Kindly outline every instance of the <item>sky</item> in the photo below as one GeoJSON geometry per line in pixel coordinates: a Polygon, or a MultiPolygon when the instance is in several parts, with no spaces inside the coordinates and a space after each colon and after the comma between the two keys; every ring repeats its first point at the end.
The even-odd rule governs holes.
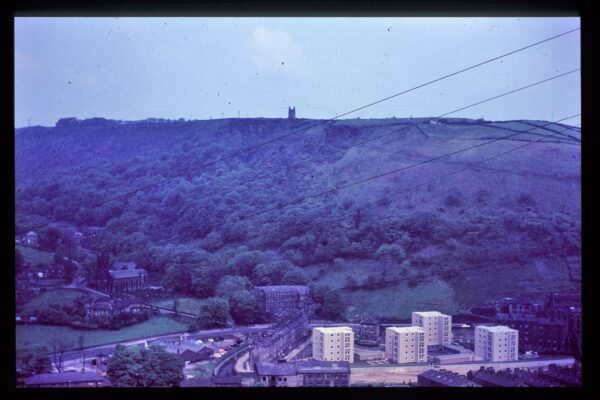
{"type": "MultiPolygon", "coordinates": [[[[573,17],[543,18],[143,18],[77,18],[15,17],[15,127],[40,125],[53,126],[58,119],[66,117],[135,120],[147,118],[196,119],[251,117],[286,118],[288,106],[295,106],[298,118],[326,119],[518,48],[579,27],[580,19],[573,17]]],[[[432,117],[543,79],[580,67],[580,32],[570,34],[429,86],[353,113],[342,118],[432,117]]],[[[580,76],[578,72],[518,93],[448,116],[496,120],[523,119],[555,120],[580,112],[580,76]]],[[[564,123],[579,124],[578,118],[564,123]]]]}

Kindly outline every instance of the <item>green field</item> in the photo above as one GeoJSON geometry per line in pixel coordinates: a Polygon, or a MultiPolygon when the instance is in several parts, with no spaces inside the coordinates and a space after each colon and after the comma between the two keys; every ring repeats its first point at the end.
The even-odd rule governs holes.
{"type": "Polygon", "coordinates": [[[321,264],[308,266],[305,269],[310,278],[322,284],[325,284],[329,286],[333,289],[343,288],[346,284],[346,279],[351,276],[359,283],[363,283],[372,272],[378,270],[377,263],[372,261],[356,260],[346,260],[344,265],[340,266],[335,264],[321,264]]]}
{"type": "Polygon", "coordinates": [[[457,306],[454,301],[454,292],[450,286],[441,280],[430,280],[411,289],[406,283],[375,290],[363,290],[343,291],[344,301],[349,305],[348,315],[351,319],[360,316],[367,316],[398,319],[410,319],[412,311],[419,310],[434,310],[446,313],[453,314],[457,312],[457,306]]]}
{"type": "MultiPolygon", "coordinates": [[[[197,315],[200,313],[200,308],[204,302],[203,300],[197,298],[187,297],[178,297],[179,302],[178,311],[192,314],[197,315]]],[[[156,306],[165,308],[172,309],[174,299],[165,299],[153,301],[150,303],[156,306]]]]}
{"type": "Polygon", "coordinates": [[[88,300],[91,296],[91,295],[83,291],[71,289],[59,289],[41,293],[32,299],[24,305],[21,311],[24,312],[31,312],[46,307],[60,307],[64,305],[72,305],[77,297],[82,297],[88,300]]]}
{"type": "Polygon", "coordinates": [[[123,328],[117,331],[105,330],[78,330],[68,327],[60,326],[38,325],[16,325],[16,348],[20,349],[32,347],[40,345],[50,347],[51,340],[55,338],[63,338],[68,344],[68,349],[77,349],[79,336],[83,334],[85,339],[84,347],[93,347],[111,343],[158,335],[166,334],[184,331],[188,328],[188,324],[179,322],[169,317],[161,316],[157,316],[139,324],[123,328]]]}
{"type": "Polygon", "coordinates": [[[32,248],[26,246],[16,245],[16,247],[19,251],[23,257],[24,264],[30,263],[32,267],[36,268],[38,264],[48,264],[52,263],[54,255],[53,253],[32,248]]]}

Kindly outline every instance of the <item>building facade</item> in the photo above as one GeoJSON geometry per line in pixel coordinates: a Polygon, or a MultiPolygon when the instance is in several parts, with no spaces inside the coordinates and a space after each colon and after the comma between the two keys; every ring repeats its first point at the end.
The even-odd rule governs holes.
{"type": "Polygon", "coordinates": [[[519,333],[517,330],[504,326],[476,326],[475,331],[475,354],[481,357],[485,360],[494,362],[507,361],[518,361],[519,333]]]}
{"type": "Polygon", "coordinates": [[[354,331],[349,327],[317,327],[313,329],[312,340],[313,358],[322,361],[344,361],[352,363],[354,358],[354,331]]]}
{"type": "Polygon", "coordinates": [[[100,374],[96,372],[63,372],[61,373],[45,373],[33,375],[25,380],[25,386],[28,387],[102,387],[111,386],[110,382],[100,374]]]}
{"type": "Polygon", "coordinates": [[[425,331],[425,335],[426,345],[442,345],[451,344],[452,340],[452,317],[436,311],[431,311],[427,312],[412,312],[412,325],[420,327],[425,331]]]}
{"type": "Polygon", "coordinates": [[[406,363],[427,362],[427,348],[426,333],[424,329],[416,326],[410,327],[390,327],[386,328],[385,343],[385,351],[387,359],[398,364],[406,363]]]}
{"type": "Polygon", "coordinates": [[[376,346],[379,344],[380,330],[380,326],[377,320],[371,318],[361,321],[359,331],[358,344],[365,346],[376,346]]]}
{"type": "Polygon", "coordinates": [[[147,288],[147,273],[145,269],[137,269],[115,270],[109,270],[109,275],[107,291],[111,293],[126,292],[130,292],[147,288]]]}
{"type": "Polygon", "coordinates": [[[95,317],[103,316],[111,319],[117,315],[125,312],[132,313],[139,313],[143,311],[143,307],[141,304],[125,300],[123,301],[108,300],[106,301],[98,301],[86,304],[84,307],[86,315],[86,320],[89,320],[95,317]]]}
{"type": "Polygon", "coordinates": [[[432,369],[419,374],[417,380],[418,386],[427,387],[479,387],[480,385],[470,380],[465,376],[454,372],[443,369],[436,370],[432,369]]]}
{"type": "Polygon", "coordinates": [[[312,299],[308,286],[298,285],[277,285],[273,286],[260,286],[254,287],[258,295],[260,307],[263,313],[272,318],[277,318],[285,314],[302,312],[311,315],[314,313],[315,304],[312,299]]]}
{"type": "Polygon", "coordinates": [[[350,387],[350,375],[351,371],[349,362],[336,362],[314,361],[297,361],[296,364],[297,373],[302,379],[302,387],[350,387]]]}
{"type": "Polygon", "coordinates": [[[561,319],[554,319],[530,315],[508,314],[498,314],[495,322],[519,331],[519,352],[531,351],[535,351],[542,354],[570,354],[572,351],[569,340],[568,331],[568,322],[561,319]]]}
{"type": "Polygon", "coordinates": [[[255,372],[255,381],[261,385],[268,387],[297,387],[302,385],[302,377],[297,375],[295,364],[290,364],[283,362],[279,362],[277,363],[257,363],[254,368],[255,372]]]}
{"type": "Polygon", "coordinates": [[[249,337],[250,351],[250,364],[253,365],[258,362],[268,363],[276,360],[291,350],[293,346],[308,335],[308,325],[309,319],[307,315],[303,314],[288,317],[273,326],[266,336],[260,337],[249,337]]]}
{"type": "Polygon", "coordinates": [[[38,234],[32,231],[29,231],[25,236],[24,242],[29,246],[34,246],[32,247],[38,246],[38,234]]]}

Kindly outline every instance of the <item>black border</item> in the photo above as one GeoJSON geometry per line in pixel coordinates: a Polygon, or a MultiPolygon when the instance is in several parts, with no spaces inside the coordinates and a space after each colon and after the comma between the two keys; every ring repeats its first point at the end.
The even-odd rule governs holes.
{"type": "MultiPolygon", "coordinates": [[[[387,17],[393,16],[496,17],[518,16],[522,17],[581,16],[582,76],[582,177],[582,256],[584,281],[588,282],[595,266],[591,261],[593,251],[590,245],[594,228],[591,217],[597,203],[592,200],[593,176],[592,170],[595,150],[600,148],[596,132],[592,95],[598,79],[596,73],[600,69],[594,59],[594,39],[598,38],[597,26],[598,16],[592,10],[593,0],[392,0],[281,0],[171,1],[149,0],[86,0],[82,1],[68,0],[12,0],[10,4],[10,13],[3,13],[0,38],[3,42],[2,50],[6,53],[3,71],[4,87],[13,89],[3,91],[4,99],[2,108],[6,113],[1,122],[6,125],[1,146],[5,190],[2,210],[6,216],[5,254],[10,256],[5,264],[9,276],[4,279],[7,313],[13,325],[14,305],[14,269],[9,267],[14,264],[14,112],[14,17],[23,16],[147,16],[230,16],[249,17],[254,16],[277,17],[387,17]]],[[[462,398],[540,396],[544,398],[564,398],[570,395],[581,395],[593,385],[593,375],[584,367],[583,388],[557,389],[532,388],[516,390],[449,388],[417,388],[405,390],[390,388],[356,388],[325,390],[316,388],[288,389],[283,390],[243,388],[119,389],[109,388],[98,390],[80,389],[14,389],[15,329],[10,329],[7,363],[6,385],[16,397],[42,398],[48,395],[63,398],[123,396],[191,397],[196,395],[226,397],[230,396],[304,398],[320,394],[324,396],[365,397],[372,393],[379,397],[413,397],[445,396],[462,398]]],[[[593,289],[582,282],[583,310],[591,310],[592,295],[588,291],[593,289]]],[[[584,359],[593,360],[594,343],[583,341],[586,352],[584,359]]],[[[594,323],[589,316],[584,325],[584,331],[594,323]]],[[[591,362],[586,360],[584,364],[591,367],[591,362]]]]}

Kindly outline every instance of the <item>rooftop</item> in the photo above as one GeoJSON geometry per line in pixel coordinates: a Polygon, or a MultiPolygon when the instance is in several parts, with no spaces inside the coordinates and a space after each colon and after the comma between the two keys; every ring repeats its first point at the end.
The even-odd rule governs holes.
{"type": "Polygon", "coordinates": [[[478,325],[477,327],[476,325],[476,330],[479,329],[494,333],[503,333],[514,332],[518,333],[518,331],[514,329],[504,326],[498,325],[500,326],[484,326],[478,325]]]}
{"type": "Polygon", "coordinates": [[[61,373],[49,373],[37,374],[25,380],[26,385],[42,385],[47,384],[47,385],[68,383],[91,382],[102,382],[106,380],[99,373],[93,372],[65,372],[61,373]]]}
{"type": "Polygon", "coordinates": [[[325,334],[344,333],[353,333],[353,332],[352,328],[346,326],[344,327],[317,327],[313,328],[313,331],[317,331],[325,334]]]}
{"type": "Polygon", "coordinates": [[[412,326],[408,327],[390,327],[386,328],[386,331],[403,334],[410,333],[424,333],[424,332],[423,328],[415,326],[412,326]]]}
{"type": "Polygon", "coordinates": [[[300,293],[307,293],[311,290],[307,286],[301,285],[274,285],[272,286],[256,286],[255,289],[262,291],[266,293],[284,292],[288,292],[292,291],[300,293]]]}
{"type": "Polygon", "coordinates": [[[257,375],[283,376],[296,375],[296,368],[294,364],[282,363],[255,363],[257,375]]]}
{"type": "Polygon", "coordinates": [[[412,313],[414,314],[412,315],[417,315],[425,317],[440,316],[449,316],[438,311],[416,311],[412,313]]]}
{"type": "Polygon", "coordinates": [[[147,274],[147,273],[145,269],[129,269],[127,270],[109,270],[109,274],[114,278],[117,279],[132,278],[136,278],[143,274],[147,274]]]}
{"type": "Polygon", "coordinates": [[[338,361],[334,362],[326,361],[310,360],[308,361],[297,361],[296,364],[297,370],[299,373],[320,372],[337,372],[350,373],[350,366],[349,362],[338,361]]]}
{"type": "Polygon", "coordinates": [[[449,371],[443,369],[437,370],[431,369],[420,374],[419,376],[426,378],[438,383],[453,387],[460,387],[479,386],[478,384],[469,380],[464,376],[460,375],[457,373],[449,371]]]}

